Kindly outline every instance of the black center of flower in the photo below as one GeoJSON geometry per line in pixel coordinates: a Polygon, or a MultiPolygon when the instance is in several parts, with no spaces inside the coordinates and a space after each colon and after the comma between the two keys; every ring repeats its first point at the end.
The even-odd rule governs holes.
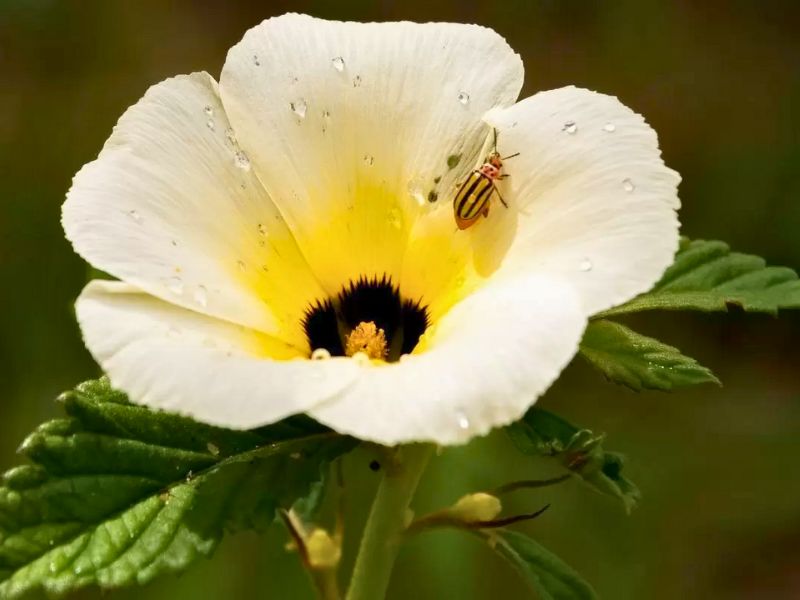
{"type": "Polygon", "coordinates": [[[392,283],[390,278],[385,275],[379,279],[362,277],[344,287],[335,298],[317,302],[306,311],[303,324],[311,349],[325,349],[333,356],[344,356],[350,340],[351,344],[366,324],[373,323],[376,329],[383,332],[387,345],[386,360],[392,362],[399,360],[401,355],[411,353],[428,325],[428,310],[418,302],[401,298],[398,287],[392,283]]]}

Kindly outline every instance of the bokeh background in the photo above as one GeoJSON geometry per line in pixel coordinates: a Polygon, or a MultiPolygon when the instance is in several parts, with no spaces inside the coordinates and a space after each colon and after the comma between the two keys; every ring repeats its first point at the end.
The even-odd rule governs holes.
{"type": "MultiPolygon", "coordinates": [[[[644,115],[658,131],[667,163],[682,173],[682,219],[687,236],[724,239],[738,249],[763,255],[772,263],[800,268],[800,5],[791,0],[534,1],[406,0],[402,2],[353,0],[295,2],[142,0],[0,0],[0,469],[15,464],[14,450],[26,432],[58,412],[52,400],[60,391],[98,372],[80,341],[71,306],[89,273],[62,237],[58,211],[73,174],[96,155],[118,116],[152,84],[173,74],[204,70],[218,75],[228,48],[261,19],[293,9],[328,18],[364,20],[445,20],[482,23],[500,31],[522,55],[527,71],[525,94],[573,83],[615,95],[644,115]]],[[[628,474],[642,487],[643,504],[629,517],[612,501],[574,483],[517,497],[508,508],[521,511],[553,503],[547,515],[522,527],[578,569],[606,599],[784,599],[800,598],[800,394],[799,365],[800,313],[781,316],[650,314],[632,321],[639,331],[664,338],[713,369],[725,384],[673,394],[633,393],[606,383],[579,359],[541,402],[580,424],[608,433],[608,447],[629,455],[628,474]]],[[[213,561],[201,562],[181,577],[166,577],[143,589],[122,591],[113,598],[312,598],[295,556],[285,553],[283,532],[278,527],[264,540],[245,534],[225,541],[213,561]]],[[[525,589],[512,572],[473,538],[448,532],[430,534],[403,547],[390,598],[524,598],[525,589]]],[[[501,434],[445,452],[428,471],[417,506],[424,511],[452,501],[465,492],[547,472],[547,466],[518,456],[501,434]]],[[[366,509],[364,502],[377,478],[367,470],[367,454],[350,456],[347,470],[354,516],[349,524],[351,546],[366,509]]],[[[80,598],[100,598],[91,590],[75,595],[80,598]]]]}

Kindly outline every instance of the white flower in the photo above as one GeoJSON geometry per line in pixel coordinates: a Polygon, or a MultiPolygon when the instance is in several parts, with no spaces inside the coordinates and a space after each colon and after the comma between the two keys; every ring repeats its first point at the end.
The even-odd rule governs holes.
{"type": "Polygon", "coordinates": [[[648,290],[671,261],[678,242],[678,175],[662,163],[654,130],[613,97],[571,87],[540,93],[514,104],[524,79],[521,60],[494,31],[473,25],[333,22],[287,14],[253,27],[229,53],[218,83],[206,73],[175,77],[155,86],[123,116],[97,159],[78,172],[63,209],[63,226],[79,255],[122,281],[89,283],[77,303],[77,314],[87,346],[114,382],[137,402],[223,426],[250,429],[302,411],[341,432],[387,444],[421,440],[457,444],[519,418],[574,356],[589,316],[648,290]],[[503,167],[510,177],[496,184],[508,208],[493,197],[489,216],[462,232],[455,225],[452,201],[457,188],[493,149],[494,128],[502,155],[520,152],[503,167]]]}

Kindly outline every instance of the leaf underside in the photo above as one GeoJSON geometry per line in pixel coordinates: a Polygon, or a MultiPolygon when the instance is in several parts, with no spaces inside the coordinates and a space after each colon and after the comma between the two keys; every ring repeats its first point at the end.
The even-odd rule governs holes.
{"type": "Polygon", "coordinates": [[[624,457],[618,453],[605,451],[602,446],[605,436],[595,434],[590,430],[576,427],[557,415],[540,408],[532,407],[522,419],[506,428],[507,433],[517,448],[525,454],[550,457],[556,460],[559,464],[598,492],[617,498],[628,512],[634,508],[640,499],[640,493],[636,485],[623,475],[624,457]]]}
{"type": "Polygon", "coordinates": [[[596,600],[597,596],[591,586],[574,570],[549,551],[527,536],[518,532],[503,529],[489,532],[482,532],[493,549],[513,566],[536,593],[539,600],[596,600]]]}
{"type": "Polygon", "coordinates": [[[93,583],[106,589],[146,582],[160,574],[184,570],[196,558],[210,555],[225,532],[248,528],[263,530],[273,521],[276,508],[290,505],[319,479],[322,465],[352,448],[354,441],[335,434],[306,418],[294,418],[254,431],[233,431],[199,424],[187,418],[153,411],[129,403],[103,379],[86,383],[61,397],[67,417],[45,423],[27,438],[19,450],[32,462],[6,472],[0,492],[0,598],[15,598],[37,587],[58,595],[93,583]]]}
{"type": "Polygon", "coordinates": [[[784,267],[767,266],[765,260],[753,255],[731,252],[729,246],[722,241],[689,240],[684,237],[674,261],[651,291],[638,297],[627,303],[601,313],[598,318],[647,310],[673,310],[726,311],[733,307],[749,312],[776,314],[779,309],[800,309],[800,281],[794,270],[784,267]]]}
{"type": "Polygon", "coordinates": [[[637,391],[645,389],[666,391],[703,383],[720,383],[710,370],[699,364],[693,359],[681,354],[679,350],[655,339],[637,333],[625,326],[611,321],[602,320],[589,322],[580,346],[581,355],[591,364],[603,373],[608,379],[637,391]]]}

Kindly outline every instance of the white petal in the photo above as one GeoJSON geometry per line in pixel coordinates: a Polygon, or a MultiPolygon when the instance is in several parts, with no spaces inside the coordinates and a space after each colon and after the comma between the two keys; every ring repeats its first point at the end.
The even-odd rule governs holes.
{"type": "Polygon", "coordinates": [[[587,315],[615,306],[650,288],[671,262],[678,245],[677,190],[679,175],[665,166],[661,158],[656,134],[641,117],[620,103],[616,98],[577,88],[568,87],[534,95],[505,110],[491,111],[486,120],[498,130],[501,154],[521,153],[504,164],[509,177],[499,189],[511,206],[511,211],[498,206],[478,233],[487,247],[491,240],[506,240],[497,231],[516,217],[516,236],[502,264],[501,273],[516,275],[522,272],[546,273],[564,278],[577,288],[587,315]]]}
{"type": "Polygon", "coordinates": [[[475,163],[488,130],[480,117],[492,107],[510,105],[517,97],[524,76],[520,59],[497,33],[479,26],[441,23],[357,23],[328,21],[292,14],[270,19],[250,30],[228,55],[219,83],[224,105],[267,190],[281,209],[317,276],[335,290],[350,277],[385,273],[399,277],[407,232],[430,193],[451,188],[458,174],[475,163]],[[447,166],[449,156],[460,156],[458,167],[447,166]]]}
{"type": "Polygon", "coordinates": [[[291,360],[294,350],[274,338],[175,306],[143,293],[124,283],[95,281],[87,285],[77,303],[78,318],[87,347],[109,376],[114,386],[126,391],[134,402],[154,408],[177,412],[207,423],[232,428],[247,429],[270,423],[289,415],[301,412],[339,392],[351,382],[358,373],[353,361],[344,358],[325,361],[291,360]]]}
{"type": "Polygon", "coordinates": [[[221,104],[214,80],[205,73],[169,79],[155,86],[123,115],[96,161],[88,164],[77,174],[63,209],[63,227],[78,253],[95,266],[154,295],[187,308],[272,333],[302,347],[305,343],[299,324],[304,308],[321,292],[280,215],[242,155],[221,104]]]}
{"type": "Polygon", "coordinates": [[[418,441],[431,441],[443,444],[461,443],[519,418],[551,384],[576,352],[586,321],[577,298],[569,285],[546,277],[529,277],[515,281],[487,286],[458,304],[426,335],[426,350],[387,366],[365,366],[359,380],[339,396],[311,411],[313,417],[339,431],[384,444],[418,441]]]}

